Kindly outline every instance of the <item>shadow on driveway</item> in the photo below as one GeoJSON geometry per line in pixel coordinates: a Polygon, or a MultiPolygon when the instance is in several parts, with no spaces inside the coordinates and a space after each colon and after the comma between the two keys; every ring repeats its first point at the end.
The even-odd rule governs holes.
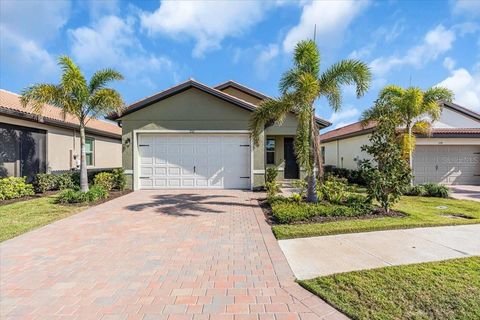
{"type": "Polygon", "coordinates": [[[181,194],[158,194],[151,197],[152,201],[134,204],[127,206],[126,209],[138,212],[147,209],[153,209],[154,212],[165,214],[170,216],[185,217],[198,216],[202,213],[223,213],[227,212],[228,208],[232,206],[255,207],[256,206],[249,203],[240,203],[235,197],[223,194],[224,195],[206,195],[190,193],[183,193],[181,194]],[[227,198],[233,198],[230,202],[227,198]]]}

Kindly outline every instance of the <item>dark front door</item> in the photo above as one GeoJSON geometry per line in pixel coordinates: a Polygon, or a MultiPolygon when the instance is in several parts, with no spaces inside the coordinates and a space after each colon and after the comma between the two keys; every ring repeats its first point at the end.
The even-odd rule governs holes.
{"type": "Polygon", "coordinates": [[[299,177],[299,169],[294,151],[294,139],[292,138],[284,138],[284,155],[285,165],[284,178],[287,179],[298,179],[299,177]]]}

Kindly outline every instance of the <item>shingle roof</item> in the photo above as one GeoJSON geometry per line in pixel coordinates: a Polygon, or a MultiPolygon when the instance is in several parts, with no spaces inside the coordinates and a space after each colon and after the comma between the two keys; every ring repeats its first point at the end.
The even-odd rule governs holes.
{"type": "Polygon", "coordinates": [[[364,128],[360,122],[356,122],[339,128],[320,135],[320,139],[322,142],[326,142],[339,139],[367,133],[372,131],[376,125],[375,121],[370,123],[366,126],[364,128]]]}
{"type": "Polygon", "coordinates": [[[458,135],[467,134],[480,134],[480,128],[435,128],[431,131],[433,135],[442,134],[460,134],[458,135]]]}
{"type": "Polygon", "coordinates": [[[223,90],[229,87],[235,88],[260,99],[270,99],[272,98],[256,90],[252,89],[237,82],[232,80],[228,80],[228,81],[222,83],[214,87],[214,88],[219,90],[223,90]]]}
{"type": "MultiPolygon", "coordinates": [[[[35,113],[30,106],[23,108],[20,101],[20,96],[15,93],[0,89],[0,114],[5,114],[37,122],[44,122],[52,125],[73,127],[79,125],[79,119],[68,113],[64,119],[61,109],[51,105],[46,104],[42,110],[41,116],[35,113]]],[[[121,135],[122,129],[115,124],[96,119],[89,119],[86,130],[93,133],[104,134],[119,138],[121,135]]]]}

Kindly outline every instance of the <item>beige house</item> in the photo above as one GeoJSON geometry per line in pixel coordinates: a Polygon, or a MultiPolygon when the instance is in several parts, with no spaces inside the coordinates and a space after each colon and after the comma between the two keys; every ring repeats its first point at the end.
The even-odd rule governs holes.
{"type": "MultiPolygon", "coordinates": [[[[417,137],[413,161],[413,171],[416,183],[432,182],[446,184],[469,184],[480,185],[480,114],[474,112],[457,104],[444,102],[440,119],[434,123],[431,137],[423,136],[417,137]]],[[[362,146],[369,143],[370,134],[375,128],[374,124],[364,127],[358,122],[331,131],[321,135],[322,149],[325,164],[348,169],[357,169],[359,160],[368,159],[369,155],[361,150],[362,146]]]]}
{"type": "MultiPolygon", "coordinates": [[[[29,108],[23,108],[20,103],[19,95],[5,90],[0,90],[0,176],[26,176],[31,179],[38,172],[60,172],[75,169],[79,166],[80,143],[78,127],[78,121],[72,115],[68,115],[64,118],[60,109],[50,105],[45,105],[41,116],[37,115],[29,108]]],[[[121,129],[114,123],[92,119],[87,124],[86,134],[87,164],[89,169],[121,168],[121,129]]]]}
{"type": "MultiPolygon", "coordinates": [[[[268,97],[256,91],[232,81],[213,87],[208,86],[194,80],[190,80],[134,103],[119,116],[111,116],[122,125],[123,157],[123,167],[128,175],[130,184],[133,189],[198,188],[225,188],[248,189],[264,186],[266,166],[277,166],[280,173],[279,179],[299,179],[302,175],[302,171],[297,164],[293,148],[293,138],[296,132],[297,120],[295,114],[290,114],[281,125],[274,124],[266,127],[261,137],[259,147],[252,145],[248,129],[249,120],[252,112],[260,102],[268,97]]],[[[326,120],[316,119],[321,128],[331,125],[326,120]]]]}

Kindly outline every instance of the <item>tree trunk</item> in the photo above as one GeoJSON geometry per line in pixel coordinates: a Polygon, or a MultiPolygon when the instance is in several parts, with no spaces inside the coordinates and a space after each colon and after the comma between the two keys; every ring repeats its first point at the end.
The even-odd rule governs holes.
{"type": "Polygon", "coordinates": [[[309,157],[311,172],[308,176],[307,202],[316,203],[318,202],[318,198],[316,190],[316,180],[315,171],[316,159],[315,143],[316,145],[314,130],[316,129],[315,122],[315,112],[313,108],[310,122],[309,129],[310,151],[310,157],[309,157]]]}
{"type": "Polygon", "coordinates": [[[80,188],[82,192],[87,192],[89,189],[88,183],[87,168],[86,160],[85,139],[85,127],[82,121],[81,120],[80,129],[80,147],[81,151],[80,158],[80,188]]]}
{"type": "MultiPolygon", "coordinates": [[[[413,156],[412,152],[413,148],[410,147],[410,144],[409,146],[409,151],[408,149],[409,155],[409,166],[412,171],[413,171],[413,156]]],[[[412,133],[412,129],[410,125],[407,126],[407,127],[409,139],[409,142],[411,142],[412,133]]],[[[410,180],[410,185],[413,186],[413,174],[410,180]]]]}

